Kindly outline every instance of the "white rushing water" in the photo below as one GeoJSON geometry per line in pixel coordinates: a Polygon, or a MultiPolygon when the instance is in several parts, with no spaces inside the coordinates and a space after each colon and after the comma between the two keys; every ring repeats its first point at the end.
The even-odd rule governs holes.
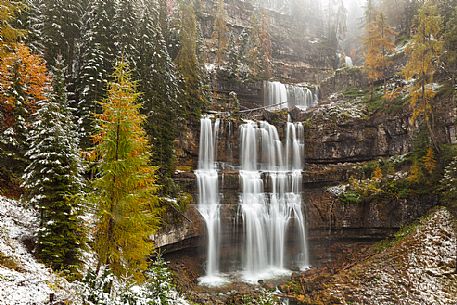
{"type": "Polygon", "coordinates": [[[249,122],[241,126],[241,166],[240,175],[242,188],[240,209],[245,231],[243,258],[244,269],[242,279],[251,282],[288,272],[286,268],[286,241],[288,232],[291,232],[291,223],[295,223],[300,241],[300,252],[295,261],[302,268],[308,267],[308,253],[306,239],[305,219],[302,210],[302,197],[301,192],[304,146],[304,129],[301,123],[287,123],[285,142],[280,140],[276,127],[266,122],[249,122]]]}
{"type": "Polygon", "coordinates": [[[317,103],[317,95],[313,93],[310,89],[305,87],[294,85],[287,85],[277,81],[272,82],[268,81],[264,81],[264,106],[268,106],[272,110],[276,110],[286,108],[290,108],[297,107],[303,110],[313,106],[317,103]]]}
{"type": "Polygon", "coordinates": [[[219,285],[226,280],[219,275],[219,259],[220,231],[221,229],[218,178],[218,174],[215,163],[216,157],[217,139],[220,122],[218,118],[214,123],[214,127],[210,118],[205,117],[201,119],[201,128],[199,152],[199,163],[198,168],[195,172],[197,178],[199,197],[198,209],[205,221],[207,232],[207,252],[206,275],[200,279],[200,283],[206,285],[219,285]]]}

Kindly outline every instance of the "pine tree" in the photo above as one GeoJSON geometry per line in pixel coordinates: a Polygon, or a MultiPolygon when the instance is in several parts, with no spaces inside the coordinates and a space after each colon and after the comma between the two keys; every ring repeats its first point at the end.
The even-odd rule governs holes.
{"type": "Polygon", "coordinates": [[[394,42],[394,38],[396,34],[392,27],[389,26],[383,13],[382,12],[372,17],[371,23],[369,23],[364,41],[365,53],[365,69],[368,75],[370,81],[371,95],[371,99],[373,98],[374,82],[380,79],[383,79],[383,86],[384,94],[386,94],[386,79],[388,75],[388,68],[392,63],[388,55],[389,53],[393,51],[395,47],[394,42]]]}
{"type": "Polygon", "coordinates": [[[216,63],[219,65],[223,65],[225,58],[225,53],[227,48],[228,40],[227,31],[228,33],[227,22],[227,18],[225,8],[224,0],[218,0],[216,6],[216,10],[213,29],[212,40],[215,41],[216,47],[216,63]]]}
{"type": "Polygon", "coordinates": [[[137,11],[133,1],[129,0],[118,0],[116,4],[116,10],[114,18],[113,26],[116,30],[114,38],[116,47],[116,56],[119,57],[123,56],[130,64],[132,68],[135,67],[138,55],[137,44],[137,35],[136,31],[137,27],[137,11]]]}
{"type": "Polygon", "coordinates": [[[137,101],[139,95],[126,64],[122,61],[117,64],[113,77],[114,81],[109,83],[108,97],[102,103],[103,113],[98,116],[99,133],[95,135],[94,140],[96,144],[92,157],[98,161],[99,178],[94,181],[95,192],[94,201],[97,205],[98,217],[96,227],[94,247],[99,259],[99,266],[107,264],[116,276],[127,276],[131,275],[138,280],[142,279],[142,273],[147,267],[147,258],[151,253],[153,244],[148,238],[157,230],[159,209],[157,208],[158,198],[155,194],[157,190],[155,183],[155,168],[149,165],[150,151],[146,133],[142,126],[145,122],[145,117],[139,114],[141,106],[137,101]]]}
{"type": "Polygon", "coordinates": [[[0,168],[9,169],[11,175],[17,177],[22,176],[23,171],[28,164],[28,160],[25,156],[28,146],[27,138],[31,117],[38,107],[38,102],[45,99],[44,91],[48,84],[47,70],[44,62],[42,58],[32,54],[26,45],[18,44],[13,52],[6,55],[1,59],[0,66],[0,168]]]}
{"type": "Polygon", "coordinates": [[[27,0],[25,1],[27,8],[20,16],[19,23],[23,26],[27,33],[26,37],[24,38],[24,42],[31,50],[34,54],[38,54],[43,56],[43,52],[44,48],[42,42],[42,33],[41,33],[43,22],[43,14],[41,10],[43,0],[27,0]]]}
{"type": "Polygon", "coordinates": [[[56,270],[69,270],[73,273],[77,272],[80,261],[80,250],[83,240],[83,234],[80,217],[82,211],[77,198],[82,189],[81,162],[79,155],[78,139],[68,103],[64,75],[64,63],[59,55],[53,70],[53,82],[52,91],[47,100],[39,101],[40,108],[34,116],[29,138],[30,148],[25,155],[32,161],[25,170],[23,187],[25,191],[24,200],[38,208],[40,216],[40,227],[38,234],[37,254],[40,259],[56,270]]]}
{"type": "Polygon", "coordinates": [[[67,83],[72,80],[68,78],[74,74],[73,68],[76,55],[77,41],[80,39],[81,29],[82,8],[79,1],[61,0],[41,0],[41,2],[39,10],[41,14],[40,19],[39,32],[41,36],[41,40],[43,47],[43,54],[45,59],[49,66],[54,66],[56,58],[61,55],[63,59],[68,65],[66,72],[66,76],[67,83]]]}
{"type": "Polygon", "coordinates": [[[83,35],[81,43],[80,65],[77,88],[77,98],[78,102],[77,111],[78,121],[82,147],[86,148],[91,145],[90,136],[93,130],[93,115],[100,111],[97,102],[104,98],[106,93],[106,87],[112,73],[115,59],[114,30],[111,24],[115,14],[115,0],[96,0],[91,2],[83,19],[83,35]]]}
{"type": "Polygon", "coordinates": [[[5,53],[11,52],[19,39],[25,35],[25,31],[16,28],[11,25],[14,22],[25,7],[21,1],[0,0],[0,61],[5,55],[5,53]]]}
{"type": "Polygon", "coordinates": [[[184,111],[182,105],[178,101],[179,87],[179,82],[174,65],[167,51],[166,43],[161,32],[158,9],[160,9],[156,0],[151,0],[146,2],[144,8],[144,14],[140,22],[139,30],[140,36],[139,43],[139,48],[142,52],[137,65],[137,77],[140,81],[140,89],[143,93],[141,98],[143,103],[143,112],[147,117],[145,128],[149,136],[150,141],[153,145],[152,165],[160,166],[159,173],[159,183],[164,186],[161,191],[164,194],[168,193],[174,186],[172,179],[171,179],[175,171],[175,142],[178,132],[178,117],[182,115],[184,111]]]}
{"type": "Polygon", "coordinates": [[[408,57],[408,61],[403,71],[403,74],[407,80],[414,80],[414,84],[410,86],[410,105],[412,109],[411,123],[415,122],[421,116],[423,116],[433,142],[436,148],[435,138],[433,133],[432,120],[433,108],[431,103],[436,93],[433,88],[433,78],[443,47],[443,42],[441,38],[442,24],[442,18],[438,14],[436,6],[429,2],[426,2],[419,11],[417,18],[416,34],[412,37],[410,46],[406,50],[408,57]]]}
{"type": "Polygon", "coordinates": [[[182,92],[185,108],[185,118],[195,122],[201,117],[201,110],[205,102],[205,94],[203,88],[203,82],[202,80],[203,70],[199,61],[197,53],[198,51],[197,47],[198,35],[197,22],[194,9],[194,5],[191,3],[180,2],[180,19],[181,21],[179,34],[180,47],[176,61],[177,69],[183,77],[183,88],[182,92]]]}

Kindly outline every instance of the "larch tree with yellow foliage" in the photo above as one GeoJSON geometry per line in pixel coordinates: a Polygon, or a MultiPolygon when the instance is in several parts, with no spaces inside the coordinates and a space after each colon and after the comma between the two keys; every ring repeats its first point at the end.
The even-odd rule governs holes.
{"type": "Polygon", "coordinates": [[[25,5],[19,1],[4,0],[0,0],[0,62],[6,53],[11,52],[19,39],[25,35],[25,31],[16,28],[11,25],[14,20],[16,20],[17,16],[21,11],[25,9],[25,5]]]}
{"type": "Polygon", "coordinates": [[[96,226],[94,247],[99,259],[99,267],[106,264],[116,276],[131,276],[140,282],[143,278],[143,271],[148,267],[147,260],[152,251],[153,247],[150,237],[158,227],[160,210],[158,204],[155,168],[149,165],[151,148],[148,143],[146,131],[142,127],[146,118],[140,114],[141,104],[137,102],[139,95],[126,64],[122,60],[116,66],[112,81],[108,88],[108,97],[101,104],[103,111],[98,117],[99,132],[94,137],[95,147],[91,155],[92,159],[98,162],[98,177],[94,182],[94,202],[96,206],[98,219],[96,226]]]}
{"type": "Polygon", "coordinates": [[[386,81],[388,74],[388,69],[392,62],[389,57],[388,54],[395,49],[394,40],[396,34],[393,28],[388,25],[385,15],[382,13],[376,13],[370,22],[368,23],[366,35],[364,39],[365,53],[365,69],[370,81],[371,99],[373,98],[374,82],[379,80],[383,80],[383,93],[386,94],[386,81]]]}
{"type": "Polygon", "coordinates": [[[412,110],[411,123],[415,123],[418,118],[422,116],[428,129],[432,141],[436,149],[435,139],[433,133],[433,112],[432,101],[436,93],[433,87],[433,79],[443,48],[443,41],[441,37],[443,20],[439,14],[437,8],[428,0],[420,9],[417,17],[416,32],[413,36],[410,44],[406,51],[408,57],[408,61],[402,73],[406,79],[413,82],[409,89],[410,99],[410,106],[412,110]]]}

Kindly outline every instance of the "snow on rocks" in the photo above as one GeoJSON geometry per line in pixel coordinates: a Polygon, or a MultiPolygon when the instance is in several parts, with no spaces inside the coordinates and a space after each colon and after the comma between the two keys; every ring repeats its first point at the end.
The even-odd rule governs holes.
{"type": "MultiPolygon", "coordinates": [[[[83,304],[93,304],[85,298],[95,291],[102,302],[96,304],[115,305],[125,305],[124,297],[128,296],[135,300],[137,305],[156,304],[163,304],[157,297],[161,296],[167,300],[167,304],[180,305],[190,305],[173,287],[161,287],[170,282],[158,280],[160,287],[150,287],[147,282],[142,286],[130,286],[130,281],[115,281],[119,286],[115,293],[107,294],[102,290],[98,293],[93,287],[89,287],[88,283],[76,281],[70,283],[65,279],[37,261],[31,253],[31,249],[27,249],[27,245],[33,245],[34,234],[38,229],[38,219],[36,211],[25,207],[16,201],[0,196],[0,305],[34,305],[49,304],[52,298],[54,303],[66,303],[78,305],[83,304]]],[[[93,252],[85,252],[86,264],[92,265],[94,257],[93,252]]],[[[149,276],[158,276],[154,273],[149,276]]]]}
{"type": "Polygon", "coordinates": [[[385,250],[356,265],[349,270],[338,274],[330,288],[329,293],[340,300],[342,304],[373,304],[382,305],[386,304],[413,305],[431,304],[444,305],[455,305],[457,298],[457,235],[455,227],[455,220],[446,209],[440,208],[424,219],[414,229],[412,233],[385,250]]]}
{"type": "Polygon", "coordinates": [[[58,295],[63,291],[56,291],[58,286],[69,284],[64,280],[57,277],[50,269],[39,263],[35,259],[27,250],[25,242],[33,239],[33,232],[38,228],[38,220],[35,211],[21,206],[19,202],[1,197],[0,198],[0,305],[44,304],[49,302],[51,294],[58,295]]]}

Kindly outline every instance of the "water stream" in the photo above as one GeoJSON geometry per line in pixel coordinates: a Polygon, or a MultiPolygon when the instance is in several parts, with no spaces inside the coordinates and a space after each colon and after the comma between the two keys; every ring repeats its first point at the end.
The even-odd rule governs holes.
{"type": "MultiPolygon", "coordinates": [[[[255,122],[249,121],[240,126],[240,169],[239,173],[241,188],[238,212],[243,228],[241,240],[236,244],[241,244],[242,260],[238,270],[231,270],[232,274],[241,271],[241,277],[244,281],[255,283],[261,279],[268,279],[276,276],[290,274],[288,267],[292,264],[302,269],[309,266],[306,236],[305,218],[302,203],[302,170],[304,166],[304,129],[302,123],[293,123],[289,121],[285,125],[284,140],[280,139],[277,128],[265,121],[255,122]],[[299,253],[287,253],[287,238],[292,234],[299,237],[299,253]]],[[[220,122],[206,117],[201,119],[199,165],[195,173],[197,177],[199,196],[198,209],[205,222],[207,233],[206,275],[200,278],[200,284],[215,286],[226,283],[228,276],[220,273],[221,222],[218,177],[216,162],[217,139],[220,122]]]]}
{"type": "Polygon", "coordinates": [[[198,199],[198,210],[202,216],[205,222],[207,231],[207,252],[206,275],[200,279],[200,284],[211,285],[218,285],[226,281],[219,275],[219,255],[221,222],[220,217],[219,186],[218,188],[218,174],[215,161],[216,157],[217,138],[218,134],[220,122],[218,118],[213,125],[210,118],[205,117],[201,119],[201,127],[198,168],[195,172],[197,179],[199,196],[198,199]]]}
{"type": "Polygon", "coordinates": [[[304,132],[302,123],[287,123],[285,143],[280,140],[276,127],[266,122],[261,122],[248,122],[241,126],[241,164],[240,177],[242,190],[240,202],[240,209],[244,226],[243,279],[250,282],[256,282],[260,279],[264,279],[287,273],[286,264],[286,240],[292,221],[296,226],[301,242],[299,256],[294,260],[301,268],[305,268],[309,265],[306,241],[306,231],[304,214],[302,210],[302,197],[301,192],[304,144],[303,139],[304,132]]]}
{"type": "Polygon", "coordinates": [[[310,89],[302,86],[288,84],[284,84],[280,82],[276,81],[264,81],[264,106],[267,106],[269,110],[275,110],[287,108],[292,109],[293,107],[297,107],[304,110],[315,105],[318,99],[317,94],[313,93],[310,89]]]}

